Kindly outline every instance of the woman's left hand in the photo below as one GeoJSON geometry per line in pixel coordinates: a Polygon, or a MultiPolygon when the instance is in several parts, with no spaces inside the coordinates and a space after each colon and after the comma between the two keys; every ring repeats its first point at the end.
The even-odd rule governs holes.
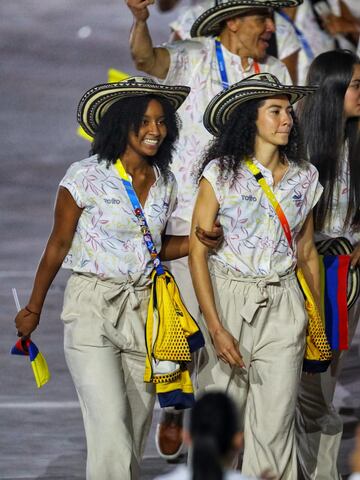
{"type": "Polygon", "coordinates": [[[222,243],[224,238],[223,229],[219,221],[216,219],[211,231],[205,230],[198,226],[196,226],[195,231],[196,236],[200,242],[211,250],[216,250],[222,243]]]}
{"type": "Polygon", "coordinates": [[[351,255],[351,266],[352,268],[359,267],[360,265],[360,242],[354,249],[353,253],[351,255]]]}

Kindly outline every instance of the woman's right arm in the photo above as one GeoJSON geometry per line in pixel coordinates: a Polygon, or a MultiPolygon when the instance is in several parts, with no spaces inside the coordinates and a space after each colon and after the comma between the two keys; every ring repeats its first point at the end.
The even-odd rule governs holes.
{"type": "Polygon", "coordinates": [[[57,196],[55,207],[53,228],[41,259],[36,273],[32,292],[27,306],[20,311],[16,317],[15,322],[19,336],[28,336],[34,331],[39,322],[41,312],[46,295],[50,286],[71,246],[78,221],[82,211],[77,205],[69,191],[65,187],[60,187],[57,196]]]}
{"type": "Polygon", "coordinates": [[[196,235],[196,226],[206,230],[211,230],[217,215],[219,207],[215,194],[211,185],[207,180],[203,178],[200,183],[199,190],[193,213],[189,251],[189,266],[196,295],[216,351],[219,358],[232,366],[245,366],[238,348],[238,344],[234,337],[223,327],[217,313],[212,284],[208,267],[208,248],[204,244],[200,242],[196,235]]]}

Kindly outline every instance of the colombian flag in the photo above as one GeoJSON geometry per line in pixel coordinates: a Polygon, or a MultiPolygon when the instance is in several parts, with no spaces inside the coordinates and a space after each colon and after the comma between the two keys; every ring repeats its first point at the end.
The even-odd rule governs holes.
{"type": "Polygon", "coordinates": [[[50,379],[50,374],[47,363],[45,359],[35,344],[28,338],[20,338],[11,350],[11,354],[29,356],[35,379],[38,388],[40,388],[47,383],[50,379]]]}
{"type": "Polygon", "coordinates": [[[347,281],[350,264],[350,255],[328,255],[320,256],[320,269],[323,309],[325,313],[325,327],[328,340],[332,349],[337,350],[346,350],[349,348],[348,335],[348,320],[347,297],[347,281]]]}

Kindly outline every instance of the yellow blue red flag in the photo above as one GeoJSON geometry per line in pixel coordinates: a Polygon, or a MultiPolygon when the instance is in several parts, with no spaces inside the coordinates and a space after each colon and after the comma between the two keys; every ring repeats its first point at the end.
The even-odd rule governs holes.
{"type": "Polygon", "coordinates": [[[17,341],[11,350],[11,354],[26,356],[29,356],[31,365],[37,386],[39,388],[46,384],[50,379],[50,374],[47,363],[44,357],[35,344],[35,343],[30,340],[30,338],[23,337],[17,341]]]}

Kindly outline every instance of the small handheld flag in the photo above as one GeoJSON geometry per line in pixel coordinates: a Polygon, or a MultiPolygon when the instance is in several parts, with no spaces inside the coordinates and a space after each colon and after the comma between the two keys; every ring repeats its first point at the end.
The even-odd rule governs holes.
{"type": "Polygon", "coordinates": [[[35,343],[30,340],[30,338],[23,337],[17,341],[11,350],[11,354],[29,356],[30,358],[31,365],[37,386],[39,388],[46,384],[50,379],[50,374],[47,363],[44,357],[35,344],[35,343]]]}
{"type": "MultiPolygon", "coordinates": [[[[38,388],[40,388],[48,382],[51,378],[47,363],[44,357],[35,344],[29,337],[23,337],[18,340],[11,350],[10,354],[29,356],[36,383],[38,388]]],[[[12,292],[16,307],[18,312],[21,309],[16,289],[12,287],[12,292]]]]}

